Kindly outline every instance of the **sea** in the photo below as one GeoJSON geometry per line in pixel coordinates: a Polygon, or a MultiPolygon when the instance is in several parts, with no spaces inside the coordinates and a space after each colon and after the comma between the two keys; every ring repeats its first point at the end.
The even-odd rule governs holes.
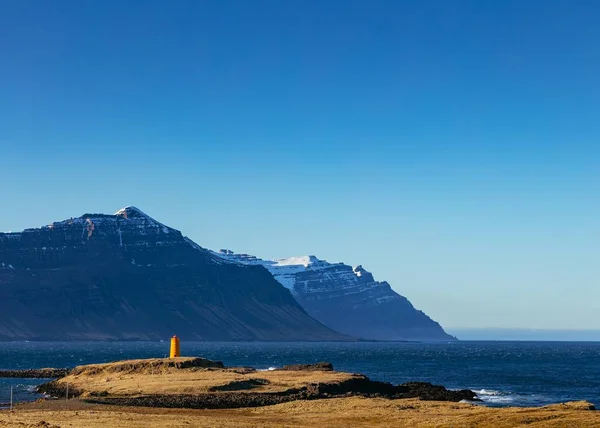
{"type": "MultiPolygon", "coordinates": [[[[332,362],[336,370],[366,374],[370,379],[391,382],[395,384],[410,381],[424,381],[443,385],[451,389],[472,389],[486,406],[538,406],[574,400],[586,400],[600,407],[600,342],[552,342],[468,341],[425,343],[404,342],[302,343],[228,342],[181,342],[182,355],[202,357],[222,361],[229,366],[251,366],[263,370],[273,369],[288,364],[327,361],[332,362]]],[[[86,364],[138,358],[165,357],[169,351],[169,341],[159,342],[0,342],[0,369],[23,369],[48,367],[63,368],[86,364]]],[[[0,379],[0,407],[10,402],[10,391],[12,386],[15,401],[31,401],[41,397],[33,391],[43,379],[0,379]]]]}

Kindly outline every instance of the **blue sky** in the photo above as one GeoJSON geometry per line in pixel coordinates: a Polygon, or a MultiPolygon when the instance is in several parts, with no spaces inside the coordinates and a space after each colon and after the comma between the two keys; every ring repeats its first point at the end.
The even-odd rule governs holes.
{"type": "Polygon", "coordinates": [[[0,3],[0,230],[19,230],[90,212],[111,212],[132,204],[211,249],[227,248],[268,258],[307,254],[366,267],[446,327],[600,329],[600,250],[600,34],[598,1],[535,1],[195,1],[160,2],[7,0],[0,3]]]}

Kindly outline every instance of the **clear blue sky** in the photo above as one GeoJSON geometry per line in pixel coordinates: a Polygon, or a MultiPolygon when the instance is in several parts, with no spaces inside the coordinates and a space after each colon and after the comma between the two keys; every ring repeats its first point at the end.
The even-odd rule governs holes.
{"type": "Polygon", "coordinates": [[[111,212],[133,204],[211,249],[227,248],[268,258],[310,254],[329,260],[363,265],[446,327],[600,328],[600,1],[348,1],[121,1],[113,0],[69,1],[5,0],[0,3],[0,230],[15,231],[91,212],[111,212]]]}

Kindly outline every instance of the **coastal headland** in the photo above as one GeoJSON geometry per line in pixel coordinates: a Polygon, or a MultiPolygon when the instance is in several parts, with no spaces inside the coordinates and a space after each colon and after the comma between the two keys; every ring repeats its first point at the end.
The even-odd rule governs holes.
{"type": "MultiPolygon", "coordinates": [[[[335,371],[330,363],[287,366],[274,370],[260,371],[250,367],[226,367],[222,362],[192,357],[183,358],[134,360],[80,366],[65,372],[58,379],[42,384],[38,389],[49,397],[32,403],[19,403],[14,411],[0,411],[0,427],[146,427],[213,426],[232,427],[269,426],[501,426],[600,426],[600,415],[588,402],[575,402],[536,408],[488,408],[464,401],[477,399],[475,393],[469,390],[453,391],[442,386],[419,382],[411,382],[399,385],[374,381],[363,375],[335,371]]],[[[36,377],[35,371],[21,372],[23,377],[36,377]]]]}

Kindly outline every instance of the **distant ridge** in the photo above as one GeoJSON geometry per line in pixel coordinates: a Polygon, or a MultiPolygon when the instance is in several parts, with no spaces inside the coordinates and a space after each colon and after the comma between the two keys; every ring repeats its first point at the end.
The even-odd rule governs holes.
{"type": "Polygon", "coordinates": [[[408,299],[395,292],[387,282],[375,281],[372,274],[360,266],[353,267],[340,263],[329,263],[313,255],[272,260],[263,260],[247,254],[237,254],[229,250],[221,250],[214,254],[232,263],[243,265],[258,265],[266,267],[280,283],[290,290],[296,299],[310,315],[335,330],[347,334],[367,339],[382,340],[456,340],[456,338],[446,333],[441,326],[421,311],[415,309],[408,299]]]}

